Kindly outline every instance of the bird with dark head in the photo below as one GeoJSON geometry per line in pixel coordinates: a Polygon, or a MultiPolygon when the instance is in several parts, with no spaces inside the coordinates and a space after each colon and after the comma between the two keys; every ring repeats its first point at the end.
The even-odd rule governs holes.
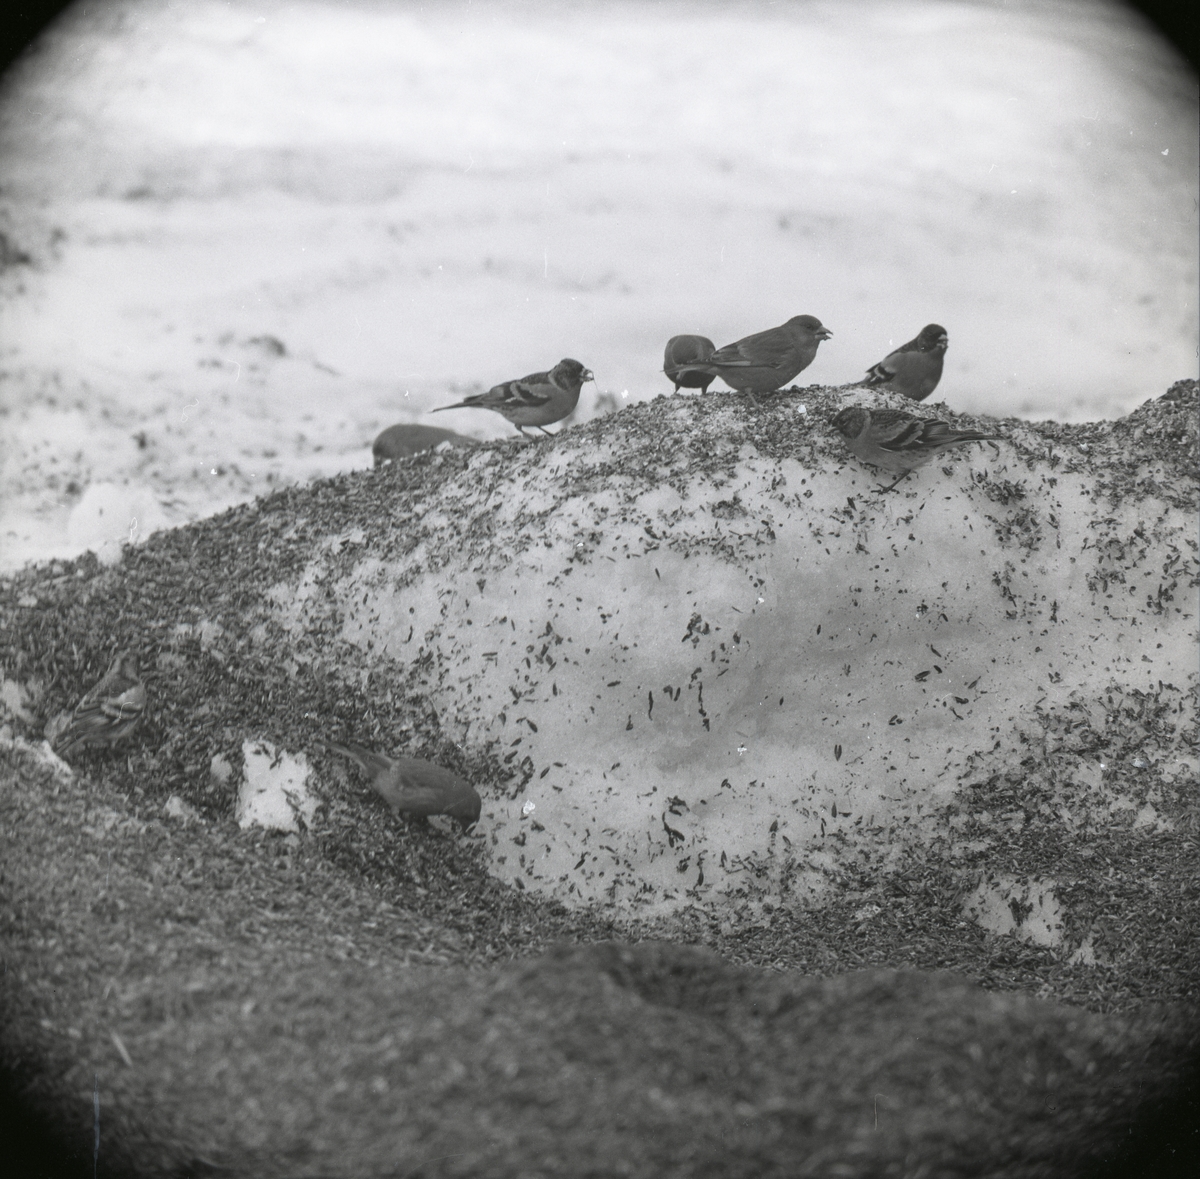
{"type": "Polygon", "coordinates": [[[130,736],[142,721],[147,701],[146,688],[141,678],[136,654],[128,650],[121,650],[116,656],[102,679],[82,697],[65,726],[53,737],[52,746],[55,753],[65,759],[86,748],[110,747],[130,736]]]}
{"type": "Polygon", "coordinates": [[[457,403],[435,409],[431,413],[460,408],[483,408],[497,413],[516,426],[523,436],[527,427],[536,427],[549,436],[544,427],[568,416],[578,403],[583,382],[594,380],[592,372],[575,359],[564,358],[550,371],[531,374],[522,378],[495,386],[486,393],[470,396],[457,403]]]}
{"type": "Polygon", "coordinates": [[[778,327],[753,334],[717,350],[704,360],[678,366],[678,374],[719,376],[733,389],[751,394],[772,392],[784,386],[812,363],[820,343],[833,335],[815,316],[799,314],[778,327]]]}
{"type": "Polygon", "coordinates": [[[394,813],[421,816],[444,814],[454,818],[465,829],[477,821],[481,812],[481,797],[467,782],[451,771],[425,760],[405,757],[392,758],[355,743],[338,744],[330,743],[330,750],[353,761],[367,774],[372,787],[388,804],[394,813]]]}
{"type": "Polygon", "coordinates": [[[683,334],[672,337],[667,343],[664,356],[664,373],[673,383],[677,393],[681,387],[700,389],[703,394],[716,377],[714,373],[706,371],[683,370],[682,366],[711,357],[716,350],[711,340],[699,335],[683,334]]]}
{"type": "Polygon", "coordinates": [[[916,401],[922,401],[932,393],[941,379],[948,338],[945,328],[937,324],[927,324],[916,337],[892,352],[868,371],[865,379],[857,384],[863,386],[874,387],[897,393],[916,401]]]}
{"type": "Polygon", "coordinates": [[[858,405],[843,409],[832,418],[832,425],[846,438],[848,449],[862,461],[900,476],[883,491],[890,491],[910,473],[929,462],[937,455],[953,447],[977,441],[990,441],[1003,437],[971,430],[956,430],[943,420],[936,418],[922,418],[905,410],[885,409],[869,410],[858,405]]]}

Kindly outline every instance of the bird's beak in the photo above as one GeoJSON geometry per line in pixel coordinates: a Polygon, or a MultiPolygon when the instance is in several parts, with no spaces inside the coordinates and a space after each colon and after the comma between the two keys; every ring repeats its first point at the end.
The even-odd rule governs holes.
{"type": "Polygon", "coordinates": [[[824,327],[822,327],[814,333],[819,339],[826,340],[832,338],[833,334],[832,331],[824,327]]]}
{"type": "Polygon", "coordinates": [[[594,376],[591,370],[585,370],[582,378],[582,382],[592,381],[594,380],[594,376]]]}

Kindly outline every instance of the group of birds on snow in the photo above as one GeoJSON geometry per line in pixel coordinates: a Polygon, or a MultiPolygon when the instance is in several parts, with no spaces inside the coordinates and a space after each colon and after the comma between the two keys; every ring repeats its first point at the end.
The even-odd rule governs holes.
{"type": "MultiPolygon", "coordinates": [[[[665,349],[664,372],[676,388],[706,390],[718,377],[735,390],[754,396],[778,391],[812,363],[820,343],[833,335],[816,317],[799,314],[780,326],[747,336],[719,349],[706,337],[688,334],[671,337],[665,349]]],[[[904,410],[848,406],[831,419],[858,459],[899,476],[885,491],[947,448],[1001,436],[957,429],[938,418],[924,418],[904,410]]],[[[358,744],[329,744],[329,750],[356,763],[395,813],[419,816],[446,814],[467,828],[479,819],[481,798],[467,781],[445,768],[421,759],[385,756],[358,744]]],[[[113,746],[133,733],[144,716],[148,696],[134,653],[121,651],[102,679],[84,696],[51,742],[55,753],[67,759],[85,748],[113,746]]],[[[482,408],[497,412],[522,432],[559,422],[576,408],[583,383],[595,378],[581,362],[566,357],[550,370],[510,381],[432,412],[461,408],[482,408]]],[[[949,336],[939,324],[929,324],[914,338],[873,366],[858,385],[891,391],[919,402],[931,394],[940,380],[949,336]]],[[[449,441],[470,442],[451,431],[420,425],[400,425],[385,430],[374,443],[375,465],[449,441]]]]}
{"type": "MultiPolygon", "coordinates": [[[[718,349],[707,337],[691,334],[674,335],[666,345],[663,371],[676,388],[699,389],[703,394],[718,376],[733,389],[751,396],[779,391],[814,361],[820,343],[834,335],[815,316],[798,314],[781,325],[745,337],[718,349]]],[[[942,419],[924,417],[902,410],[850,406],[837,413],[831,421],[858,459],[899,476],[886,490],[948,448],[972,442],[992,440],[999,436],[955,428],[942,419]]],[[[467,408],[489,409],[514,424],[524,437],[526,428],[542,429],[567,417],[577,406],[583,384],[594,379],[592,372],[576,359],[565,358],[551,369],[510,381],[430,412],[467,408]]],[[[858,386],[889,391],[919,402],[931,395],[941,378],[949,336],[940,324],[927,324],[918,335],[872,366],[858,386]]],[[[405,424],[388,428],[377,437],[373,445],[375,466],[442,443],[469,444],[470,440],[438,427],[405,424]]]]}

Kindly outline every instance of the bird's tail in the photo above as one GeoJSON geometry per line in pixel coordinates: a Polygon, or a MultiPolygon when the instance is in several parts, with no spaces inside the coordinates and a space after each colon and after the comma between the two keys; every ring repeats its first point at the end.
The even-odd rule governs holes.
{"type": "MultiPolygon", "coordinates": [[[[480,407],[481,399],[487,395],[484,394],[470,395],[459,402],[436,408],[428,412],[438,412],[460,408],[475,408],[480,407]]],[[[483,408],[490,408],[490,406],[484,405],[483,408]]]]}
{"type": "Polygon", "coordinates": [[[351,760],[369,774],[374,775],[389,768],[390,763],[388,759],[379,754],[356,743],[349,743],[345,745],[334,743],[329,743],[328,748],[332,751],[341,755],[351,760]]]}

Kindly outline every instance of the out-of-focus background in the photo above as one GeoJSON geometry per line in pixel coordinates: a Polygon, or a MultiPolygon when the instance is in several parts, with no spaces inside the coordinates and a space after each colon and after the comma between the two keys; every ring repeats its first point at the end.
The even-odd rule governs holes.
{"type": "Polygon", "coordinates": [[[927,0],[443,3],[95,0],[70,10],[5,78],[0,108],[0,569],[92,548],[105,555],[163,525],[195,518],[292,481],[370,465],[370,440],[393,421],[422,420],[486,438],[514,432],[501,418],[475,410],[425,417],[428,409],[574,355],[595,371],[578,416],[671,391],[660,370],[666,338],[700,331],[722,344],[800,313],[816,314],[835,332],[801,380],[846,383],[933,319],[952,339],[938,398],[955,410],[1069,420],[1119,416],[1197,368],[1197,125],[1195,76],[1136,14],[1118,4],[927,0]]]}

